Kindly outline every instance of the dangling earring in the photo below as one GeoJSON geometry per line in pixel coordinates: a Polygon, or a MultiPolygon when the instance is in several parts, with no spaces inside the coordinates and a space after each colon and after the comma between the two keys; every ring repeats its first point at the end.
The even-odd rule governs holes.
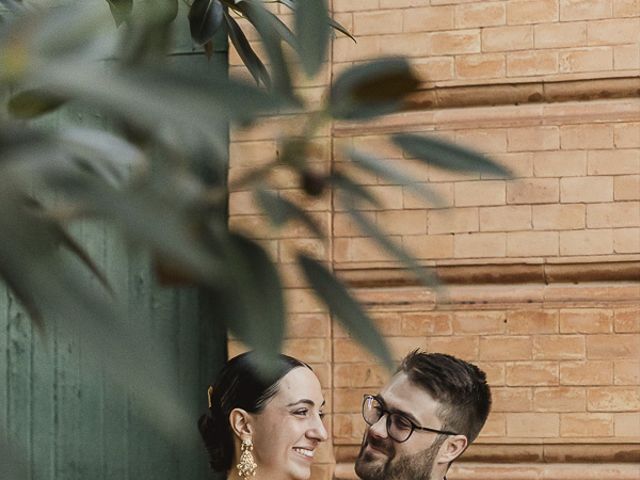
{"type": "Polygon", "coordinates": [[[236,467],[238,469],[238,473],[240,477],[245,478],[255,476],[257,468],[257,464],[255,462],[252,454],[253,446],[251,439],[242,439],[240,462],[236,467]]]}

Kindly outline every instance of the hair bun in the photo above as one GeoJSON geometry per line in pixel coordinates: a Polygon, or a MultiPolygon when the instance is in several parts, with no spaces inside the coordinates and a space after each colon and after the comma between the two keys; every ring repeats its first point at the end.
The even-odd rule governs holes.
{"type": "Polygon", "coordinates": [[[221,434],[221,426],[210,414],[203,414],[198,421],[198,428],[205,445],[206,450],[208,454],[210,467],[215,471],[222,472],[226,471],[227,467],[225,459],[226,459],[224,440],[225,435],[221,434]]]}

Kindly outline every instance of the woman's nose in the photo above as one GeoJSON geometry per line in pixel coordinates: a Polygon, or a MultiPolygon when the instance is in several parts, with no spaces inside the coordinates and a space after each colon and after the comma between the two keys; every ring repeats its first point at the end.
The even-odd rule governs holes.
{"type": "Polygon", "coordinates": [[[321,442],[328,440],[328,434],[323,422],[319,417],[316,421],[317,423],[310,429],[308,433],[310,437],[317,440],[321,442]]]}

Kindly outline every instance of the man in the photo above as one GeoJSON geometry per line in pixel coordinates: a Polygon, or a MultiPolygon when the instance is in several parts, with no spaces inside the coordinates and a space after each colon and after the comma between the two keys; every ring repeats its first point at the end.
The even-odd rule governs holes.
{"type": "Polygon", "coordinates": [[[405,357],[396,373],[377,395],[365,395],[362,413],[368,425],[356,463],[356,474],[363,480],[445,480],[448,468],[477,437],[489,414],[491,403],[491,396],[484,372],[475,366],[450,355],[420,352],[416,350],[405,357]]]}

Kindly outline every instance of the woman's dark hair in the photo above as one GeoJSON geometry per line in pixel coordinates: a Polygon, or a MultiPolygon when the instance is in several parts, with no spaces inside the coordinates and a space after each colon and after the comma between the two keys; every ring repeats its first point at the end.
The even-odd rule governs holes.
{"type": "Polygon", "coordinates": [[[198,427],[209,455],[209,462],[212,469],[218,472],[227,472],[231,469],[234,453],[234,446],[233,435],[229,420],[229,415],[233,409],[240,408],[250,413],[259,413],[273,396],[277,393],[280,380],[291,370],[298,367],[312,368],[310,366],[292,357],[283,354],[279,355],[277,368],[274,373],[267,375],[259,371],[256,362],[256,355],[252,352],[246,352],[231,359],[227,362],[220,373],[210,396],[211,405],[208,414],[202,415],[198,422],[198,427]]]}

